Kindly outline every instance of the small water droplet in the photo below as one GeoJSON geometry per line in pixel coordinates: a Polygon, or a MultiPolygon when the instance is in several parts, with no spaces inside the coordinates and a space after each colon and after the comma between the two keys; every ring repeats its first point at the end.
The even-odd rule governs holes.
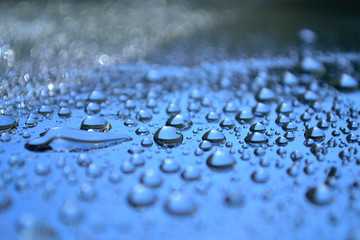
{"type": "Polygon", "coordinates": [[[218,170],[220,171],[225,170],[229,170],[233,168],[235,166],[236,162],[233,156],[227,152],[226,151],[218,150],[216,151],[208,157],[206,162],[209,167],[214,170],[218,170]]]}
{"type": "Polygon", "coordinates": [[[184,193],[180,191],[175,191],[171,193],[170,193],[166,200],[165,201],[165,210],[170,214],[180,216],[185,216],[193,214],[196,210],[196,206],[190,197],[184,193]]]}

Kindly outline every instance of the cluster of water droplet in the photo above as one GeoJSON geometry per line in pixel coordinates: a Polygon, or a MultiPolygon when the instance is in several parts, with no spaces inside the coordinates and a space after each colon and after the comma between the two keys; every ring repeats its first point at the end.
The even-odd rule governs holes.
{"type": "MultiPolygon", "coordinates": [[[[114,201],[136,211],[145,211],[158,206],[170,215],[181,216],[196,215],[196,211],[206,211],[207,204],[202,202],[211,190],[222,195],[216,206],[246,208],[247,201],[251,201],[253,194],[260,192],[264,200],[273,198],[272,192],[290,186],[297,194],[292,198],[300,198],[316,206],[329,205],[337,201],[337,195],[345,194],[338,186],[341,180],[340,167],[355,168],[360,162],[358,154],[359,138],[359,113],[358,103],[349,101],[342,92],[354,92],[359,89],[360,61],[357,55],[307,55],[292,59],[267,61],[263,59],[201,65],[192,67],[168,66],[159,67],[145,63],[104,66],[109,59],[104,55],[99,58],[101,66],[90,74],[75,71],[59,72],[54,68],[37,75],[23,72],[22,68],[13,68],[14,60],[7,48],[7,78],[17,78],[13,81],[5,81],[1,88],[0,114],[1,150],[3,154],[0,163],[0,214],[16,209],[17,205],[15,194],[25,194],[35,188],[47,202],[55,193],[62,200],[61,206],[57,205],[57,217],[64,226],[77,226],[87,220],[84,202],[98,206],[97,202],[108,192],[117,197],[114,201]],[[76,189],[66,197],[57,189],[68,189],[62,184],[76,189]],[[51,81],[52,78],[61,78],[65,81],[51,81]],[[301,184],[305,178],[310,185],[301,184]],[[46,82],[37,79],[49,78],[46,82]],[[76,82],[68,83],[66,78],[76,82]],[[235,187],[229,187],[230,180],[235,187]]],[[[24,213],[18,217],[17,231],[20,236],[25,235],[53,238],[57,233],[51,226],[30,214],[24,213]]],[[[305,42],[313,42],[311,34],[306,31],[300,34],[305,42]]],[[[352,185],[357,184],[355,177],[350,179],[352,185]]],[[[74,25],[75,31],[80,26],[74,25]]]]}

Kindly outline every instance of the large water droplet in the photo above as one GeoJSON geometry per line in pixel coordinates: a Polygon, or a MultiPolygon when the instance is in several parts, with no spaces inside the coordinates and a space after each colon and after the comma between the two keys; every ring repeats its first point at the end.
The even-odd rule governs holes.
{"type": "Polygon", "coordinates": [[[70,151],[87,150],[107,147],[116,144],[132,140],[132,138],[126,135],[114,133],[105,133],[84,131],[71,128],[63,127],[56,127],[40,134],[41,137],[32,140],[25,144],[25,146],[28,150],[35,151],[70,151]]]}
{"type": "Polygon", "coordinates": [[[82,121],[80,130],[81,129],[84,130],[88,130],[100,132],[108,132],[111,128],[111,126],[109,122],[103,118],[96,116],[88,116],[82,121]]]}
{"type": "Polygon", "coordinates": [[[168,147],[174,147],[180,145],[183,139],[183,136],[179,130],[174,127],[169,126],[165,126],[157,130],[154,136],[154,139],[157,144],[161,146],[168,147]]]}

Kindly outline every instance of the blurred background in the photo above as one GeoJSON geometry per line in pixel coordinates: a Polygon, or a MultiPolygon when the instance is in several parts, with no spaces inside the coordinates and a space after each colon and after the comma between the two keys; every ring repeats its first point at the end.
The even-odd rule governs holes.
{"type": "Polygon", "coordinates": [[[0,5],[0,36],[3,54],[9,49],[13,50],[13,55],[9,54],[8,58],[16,57],[16,62],[45,66],[79,65],[120,63],[144,60],[151,63],[166,64],[191,65],[207,61],[214,62],[226,59],[283,55],[295,50],[299,44],[298,35],[301,29],[311,29],[316,35],[316,49],[320,51],[359,51],[360,25],[359,3],[351,0],[340,1],[282,0],[197,0],[193,1],[159,0],[143,1],[139,0],[111,1],[51,1],[2,1],[0,5]]]}

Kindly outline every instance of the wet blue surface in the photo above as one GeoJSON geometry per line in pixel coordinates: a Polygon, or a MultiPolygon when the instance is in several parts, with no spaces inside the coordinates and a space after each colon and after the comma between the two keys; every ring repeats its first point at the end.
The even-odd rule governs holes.
{"type": "MultiPolygon", "coordinates": [[[[196,34],[191,31],[207,28],[210,20],[217,22],[223,11],[205,8],[201,11],[193,5],[157,2],[149,5],[95,5],[49,4],[43,18],[36,18],[35,22],[50,32],[58,22],[47,14],[52,13],[60,19],[62,34],[45,39],[35,44],[31,51],[20,51],[25,41],[37,39],[37,32],[28,33],[31,38],[10,36],[7,44],[2,44],[1,53],[0,148],[0,239],[230,239],[359,239],[359,119],[360,109],[359,100],[360,55],[351,41],[352,52],[339,51],[349,45],[335,41],[333,46],[340,46],[337,50],[323,51],[330,45],[321,45],[322,30],[318,34],[308,29],[299,31],[300,44],[294,43],[294,48],[283,45],[288,54],[283,55],[275,49],[271,55],[244,57],[236,53],[217,56],[210,50],[200,57],[188,46],[193,36],[209,36],[203,32],[196,34]],[[169,50],[166,41],[153,45],[158,39],[158,28],[168,26],[161,36],[181,36],[178,50],[169,50]],[[116,27],[122,16],[113,15],[113,9],[120,11],[129,18],[138,20],[131,29],[116,27]],[[144,24],[152,19],[148,12],[164,16],[173,16],[170,26],[179,28],[172,32],[164,19],[144,24]],[[108,24],[118,30],[113,33],[104,25],[103,31],[86,24],[89,20],[95,25],[105,19],[115,19],[108,24]],[[93,39],[79,37],[76,32],[84,22],[87,27],[83,34],[95,34],[93,39]],[[71,7],[85,9],[77,20],[74,16],[71,7]],[[67,37],[81,40],[71,42],[71,47],[62,47],[67,37]],[[145,35],[154,42],[138,42],[140,38],[130,38],[145,35]],[[121,53],[114,51],[116,43],[126,44],[121,53]],[[164,51],[180,59],[167,62],[164,51]],[[186,51],[192,60],[184,64],[182,55],[186,51]],[[53,50],[58,48],[60,61],[54,59],[53,50]],[[97,17],[97,11],[107,14],[108,18],[97,17]],[[54,23],[44,24],[44,19],[52,19],[54,23]],[[147,53],[138,57],[137,49],[147,53]],[[206,54],[212,56],[210,61],[204,61],[206,54]],[[101,39],[105,39],[105,47],[101,47],[101,39]],[[114,54],[103,52],[113,48],[114,54]],[[121,32],[127,40],[120,40],[121,32]],[[30,53],[31,62],[25,57],[30,53]],[[59,43],[51,43],[60,37],[59,43]]],[[[232,48],[211,38],[205,45],[231,52],[232,48]]],[[[42,13],[41,8],[23,3],[12,11],[18,12],[25,6],[42,13]]],[[[270,48],[275,38],[261,38],[265,48],[270,48]]],[[[12,31],[25,32],[14,17],[12,31]]],[[[287,34],[291,32],[281,28],[273,30],[287,34]]],[[[24,10],[24,16],[31,19],[32,15],[24,10]]],[[[203,47],[201,43],[192,43],[196,47],[203,47]]]]}

